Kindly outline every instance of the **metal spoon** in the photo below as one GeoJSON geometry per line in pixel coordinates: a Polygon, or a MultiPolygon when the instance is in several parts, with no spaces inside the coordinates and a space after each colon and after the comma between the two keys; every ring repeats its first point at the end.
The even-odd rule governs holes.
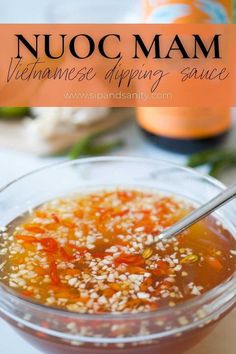
{"type": "Polygon", "coordinates": [[[201,206],[179,221],[172,226],[168,228],[158,236],[158,240],[163,240],[163,241],[167,240],[176,235],[182,232],[194,224],[210,214],[214,211],[230,201],[236,197],[236,183],[222,192],[205,204],[201,206]]]}

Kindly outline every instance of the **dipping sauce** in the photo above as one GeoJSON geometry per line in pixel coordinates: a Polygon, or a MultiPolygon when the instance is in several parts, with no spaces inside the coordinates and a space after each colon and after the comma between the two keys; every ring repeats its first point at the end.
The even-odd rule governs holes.
{"type": "Polygon", "coordinates": [[[173,307],[177,304],[200,295],[215,287],[232,275],[235,270],[235,240],[229,231],[214,217],[209,217],[195,225],[177,237],[165,243],[158,240],[158,236],[162,231],[187,214],[193,209],[193,205],[185,200],[172,196],[165,196],[156,193],[137,190],[121,190],[117,189],[73,196],[48,202],[24,216],[14,221],[7,231],[2,232],[0,258],[0,280],[20,294],[43,305],[80,313],[127,312],[146,312],[165,307],[173,307]]]}

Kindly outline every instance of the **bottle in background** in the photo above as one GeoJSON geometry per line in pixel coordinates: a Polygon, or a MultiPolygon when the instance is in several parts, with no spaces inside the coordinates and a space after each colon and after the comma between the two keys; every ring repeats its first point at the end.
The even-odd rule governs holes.
{"type": "MultiPolygon", "coordinates": [[[[137,110],[137,120],[145,135],[160,146],[171,151],[182,153],[190,153],[211,148],[217,145],[224,139],[231,127],[232,122],[231,109],[224,107],[139,107],[137,110]]],[[[232,0],[143,0],[144,6],[144,21],[147,23],[230,23],[232,20],[232,13],[233,11],[232,0]]]]}

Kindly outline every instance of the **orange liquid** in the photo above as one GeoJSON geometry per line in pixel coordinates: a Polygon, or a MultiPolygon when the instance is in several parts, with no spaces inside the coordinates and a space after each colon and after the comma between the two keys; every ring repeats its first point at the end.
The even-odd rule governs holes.
{"type": "Polygon", "coordinates": [[[115,191],[76,197],[48,203],[26,216],[12,231],[14,239],[3,246],[7,251],[6,263],[2,270],[1,277],[6,284],[22,294],[48,306],[53,306],[73,311],[94,313],[99,312],[149,311],[165,306],[174,306],[178,303],[201,294],[213,288],[229,277],[235,270],[235,259],[231,253],[235,247],[234,238],[215,219],[209,218],[197,224],[174,240],[165,244],[158,242],[158,233],[191,211],[191,205],[173,198],[135,191],[115,191]],[[108,300],[120,291],[120,296],[112,307],[108,300]]]}
{"type": "MultiPolygon", "coordinates": [[[[167,307],[174,307],[188,299],[195,298],[215,287],[231,276],[235,270],[235,240],[229,231],[213,217],[205,219],[166,244],[157,241],[159,233],[194,209],[191,204],[178,198],[162,196],[154,193],[132,190],[117,190],[113,191],[81,195],[50,202],[13,222],[3,240],[2,248],[5,252],[0,259],[0,263],[6,262],[1,270],[0,279],[23,296],[43,305],[80,313],[95,313],[110,312],[114,313],[155,311],[167,307]],[[9,242],[9,234],[13,236],[9,242]]],[[[68,344],[58,344],[51,338],[27,330],[29,340],[37,341],[39,346],[50,346],[50,352],[65,353],[73,353],[76,349],[68,344]]],[[[172,340],[150,344],[150,353],[155,353],[160,346],[160,353],[168,353],[172,340]]],[[[191,343],[198,340],[206,330],[199,329],[189,334],[191,343]]],[[[172,339],[179,345],[180,354],[189,343],[185,337],[172,339]]],[[[139,353],[138,349],[125,345],[126,353],[139,353]]],[[[85,353],[89,352],[91,346],[86,345],[78,352],[85,353]]],[[[92,347],[94,352],[101,353],[100,349],[92,347]]],[[[113,350],[119,350],[113,346],[113,350]]]]}

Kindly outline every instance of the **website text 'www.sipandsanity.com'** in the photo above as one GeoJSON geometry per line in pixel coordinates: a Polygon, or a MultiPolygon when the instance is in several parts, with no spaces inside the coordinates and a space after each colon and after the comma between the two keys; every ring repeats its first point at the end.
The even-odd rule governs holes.
{"type": "Polygon", "coordinates": [[[125,92],[119,91],[121,92],[66,92],[64,95],[64,99],[73,100],[113,100],[134,101],[136,100],[140,101],[157,100],[171,100],[172,98],[172,93],[168,92],[146,93],[148,92],[125,92]]]}

